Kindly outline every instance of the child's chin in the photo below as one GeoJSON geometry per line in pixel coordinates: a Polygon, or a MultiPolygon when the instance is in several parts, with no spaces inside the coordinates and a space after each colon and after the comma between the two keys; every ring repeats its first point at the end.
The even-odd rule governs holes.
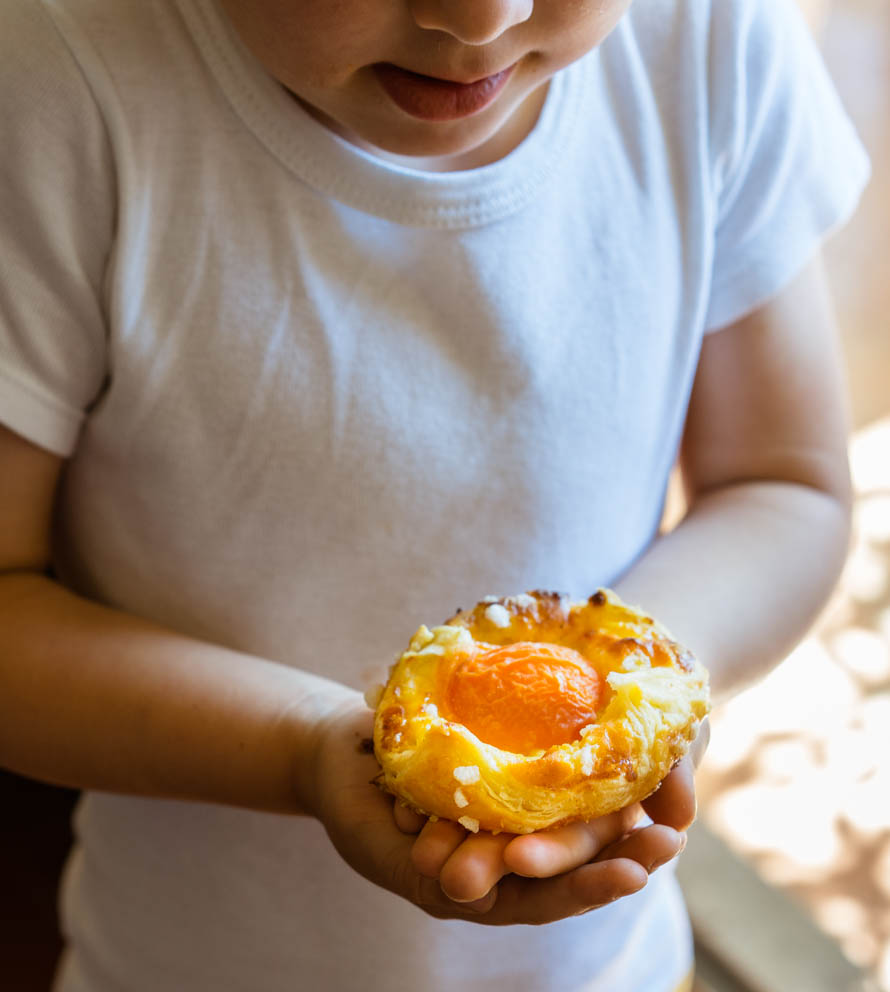
{"type": "Polygon", "coordinates": [[[450,122],[412,122],[414,126],[383,135],[375,135],[361,142],[367,150],[384,158],[394,160],[409,167],[439,171],[448,171],[482,167],[502,157],[511,149],[502,147],[503,143],[498,141],[500,129],[495,125],[486,126],[480,121],[464,119],[450,122]]]}

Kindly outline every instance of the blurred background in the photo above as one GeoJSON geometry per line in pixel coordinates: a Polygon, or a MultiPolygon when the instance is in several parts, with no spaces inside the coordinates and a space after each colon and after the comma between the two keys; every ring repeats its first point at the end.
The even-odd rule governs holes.
{"type": "MultiPolygon", "coordinates": [[[[713,713],[712,744],[700,773],[701,816],[680,869],[700,949],[698,992],[842,992],[868,987],[890,992],[890,364],[888,232],[890,228],[890,0],[798,0],[818,35],[832,75],[873,159],[873,180],[856,218],[828,245],[827,256],[843,336],[851,398],[851,455],[856,491],[855,542],[839,589],[812,635],[763,682],[713,713]]],[[[69,841],[68,818],[75,795],[0,773],[0,987],[15,992],[46,992],[58,949],[54,910],[56,878],[69,841]]]]}
{"type": "Polygon", "coordinates": [[[681,875],[698,912],[697,930],[706,950],[710,947],[745,988],[781,992],[837,992],[858,986],[818,940],[825,938],[871,979],[871,987],[890,992],[890,318],[890,2],[886,0],[799,0],[818,36],[832,76],[872,158],[873,178],[856,218],[827,246],[827,257],[844,344],[851,399],[851,458],[856,495],[854,544],[840,587],[813,633],[766,681],[732,700],[713,715],[711,745],[699,777],[702,828],[701,864],[692,857],[681,875]],[[751,902],[725,920],[707,898],[708,886],[751,902]],[[797,910],[803,913],[794,947],[765,933],[797,910]],[[786,971],[779,957],[797,953],[811,964],[786,971]],[[723,877],[720,866],[732,864],[720,844],[741,858],[723,877]],[[769,888],[761,889],[741,872],[749,867],[769,888]],[[759,964],[750,959],[757,948],[766,959],[759,964]]]}

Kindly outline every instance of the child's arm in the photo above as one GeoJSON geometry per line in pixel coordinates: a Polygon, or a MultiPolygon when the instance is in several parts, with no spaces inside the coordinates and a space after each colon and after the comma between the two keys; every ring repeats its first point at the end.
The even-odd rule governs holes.
{"type": "Polygon", "coordinates": [[[730,693],[762,675],[790,651],[815,620],[839,576],[848,546],[851,494],[847,457],[847,427],[842,358],[821,264],[817,260],[774,300],[731,327],[706,337],[690,403],[680,462],[690,508],[678,528],[654,543],[646,554],[615,586],[624,599],[644,604],[707,664],[716,697],[730,693]]]}
{"type": "MultiPolygon", "coordinates": [[[[709,666],[715,695],[725,695],[765,672],[788,652],[813,622],[837,579],[847,548],[850,506],[842,364],[821,264],[815,262],[777,297],[737,323],[705,338],[688,415],[681,457],[689,510],[675,531],[659,539],[614,586],[624,600],[641,605],[660,619],[709,666]]],[[[578,866],[593,843],[579,827],[516,838],[498,848],[472,837],[464,841],[452,825],[450,843],[443,827],[421,833],[414,854],[417,863],[453,894],[481,896],[506,870],[540,878],[578,866]]],[[[674,840],[668,826],[683,831],[695,814],[692,762],[687,758],[643,806],[658,827],[642,831],[594,855],[599,858],[635,855],[641,842],[665,851],[674,840]]],[[[588,828],[594,835],[602,826],[595,823],[588,828]]]]}
{"type": "Polygon", "coordinates": [[[187,638],[143,620],[87,601],[61,587],[44,574],[49,562],[50,521],[61,460],[0,427],[0,764],[36,778],[80,788],[210,801],[292,813],[304,812],[306,788],[301,780],[304,764],[295,757],[308,751],[313,723],[352,693],[340,685],[283,666],[187,638]]]}

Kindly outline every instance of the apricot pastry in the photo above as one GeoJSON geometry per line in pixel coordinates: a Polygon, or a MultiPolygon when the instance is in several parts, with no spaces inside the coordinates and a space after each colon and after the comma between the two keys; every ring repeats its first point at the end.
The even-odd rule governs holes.
{"type": "Polygon", "coordinates": [[[421,814],[455,820],[471,831],[526,833],[607,814],[649,796],[688,749],[709,709],[708,678],[703,665],[653,618],[621,601],[615,593],[602,588],[585,602],[575,603],[555,593],[533,592],[505,598],[489,598],[431,630],[422,625],[392,668],[375,710],[374,748],[381,770],[376,783],[421,814]]]}

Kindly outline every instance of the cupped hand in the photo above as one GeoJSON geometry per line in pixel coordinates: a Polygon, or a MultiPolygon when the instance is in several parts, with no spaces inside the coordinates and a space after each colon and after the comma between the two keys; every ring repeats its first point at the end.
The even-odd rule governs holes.
{"type": "Polygon", "coordinates": [[[313,809],[342,858],[358,873],[436,917],[461,919],[494,925],[547,923],[592,910],[643,888],[651,872],[683,850],[689,808],[694,813],[694,789],[690,799],[691,777],[679,765],[655,795],[643,804],[588,822],[527,835],[468,833],[460,825],[444,820],[428,821],[395,803],[371,783],[380,768],[365,744],[371,736],[373,718],[358,698],[327,719],[319,731],[315,753],[313,809]],[[634,828],[644,809],[655,822],[650,826],[634,828]]]}
{"type": "MultiPolygon", "coordinates": [[[[448,821],[434,821],[421,828],[425,820],[396,805],[371,782],[379,770],[375,757],[363,743],[371,736],[372,717],[358,696],[356,702],[344,705],[319,727],[315,749],[311,809],[325,828],[337,851],[354,870],[374,883],[406,899],[435,917],[469,920],[492,925],[548,923],[591,910],[636,891],[646,885],[647,871],[640,863],[620,854],[608,861],[585,860],[576,867],[547,876],[524,877],[514,872],[502,856],[510,843],[532,839],[483,833],[470,834],[448,821]],[[430,872],[432,862],[421,863],[421,871],[412,855],[412,848],[443,851],[442,838],[452,864],[445,873],[449,880],[448,892],[430,872]]],[[[616,841],[627,820],[622,814],[601,829],[594,844],[576,835],[574,862],[606,842],[616,841]]],[[[567,863],[563,849],[570,846],[571,830],[557,853],[530,855],[526,866],[567,863]]]]}
{"type": "Polygon", "coordinates": [[[527,890],[544,890],[583,886],[592,905],[602,905],[645,886],[648,874],[677,855],[685,844],[685,836],[670,826],[658,824],[634,828],[644,813],[638,804],[628,808],[585,823],[576,823],[526,835],[478,833],[469,835],[460,825],[447,820],[430,821],[423,826],[411,852],[416,869],[427,878],[438,878],[443,891],[452,901],[478,905],[502,903],[507,886],[520,886],[527,890]]]}
{"type": "Polygon", "coordinates": [[[649,874],[675,857],[686,847],[686,832],[696,817],[694,771],[704,754],[711,732],[706,720],[688,755],[669,774],[656,792],[642,803],[585,823],[579,823],[522,836],[481,834],[468,834],[461,826],[450,821],[425,821],[406,810],[397,811],[401,829],[420,832],[412,851],[412,859],[419,872],[429,878],[438,878],[444,892],[453,900],[477,907],[493,904],[499,881],[503,903],[504,878],[510,874],[526,878],[545,879],[580,871],[591,887],[595,881],[604,883],[604,894],[616,898],[646,884],[640,869],[649,874]],[[644,814],[652,823],[637,827],[644,814]]]}

